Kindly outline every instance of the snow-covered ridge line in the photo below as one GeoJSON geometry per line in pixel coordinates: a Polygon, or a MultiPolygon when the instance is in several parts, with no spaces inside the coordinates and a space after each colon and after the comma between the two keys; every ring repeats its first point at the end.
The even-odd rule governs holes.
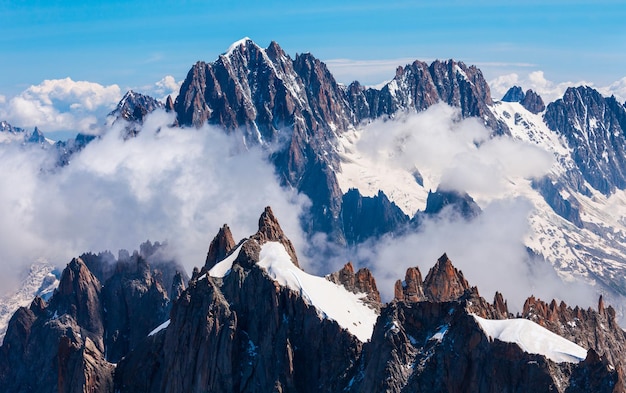
{"type": "MultiPolygon", "coordinates": [[[[370,339],[378,316],[377,312],[366,305],[363,301],[364,294],[355,294],[336,284],[329,281],[323,277],[314,276],[305,272],[293,264],[291,258],[281,243],[275,242],[269,242],[262,245],[257,265],[267,271],[268,275],[279,284],[300,294],[306,302],[317,309],[320,317],[336,321],[342,327],[346,329],[364,343],[370,339]]],[[[227,276],[240,251],[241,244],[236,250],[223,260],[216,264],[209,272],[209,276],[221,278],[227,276]]]]}
{"type": "Polygon", "coordinates": [[[280,284],[300,293],[307,302],[316,308],[321,317],[333,320],[346,329],[363,342],[368,341],[371,337],[378,315],[374,310],[363,303],[364,294],[358,295],[348,291],[342,286],[333,283],[324,278],[308,274],[294,265],[283,245],[277,242],[270,242],[262,245],[258,265],[266,270],[271,277],[280,284]]]}
{"type": "Polygon", "coordinates": [[[556,334],[531,321],[526,319],[488,320],[472,314],[472,315],[480,327],[488,338],[516,344],[524,351],[528,353],[542,355],[551,360],[558,363],[564,362],[577,363],[586,358],[587,352],[584,348],[556,334]]]}

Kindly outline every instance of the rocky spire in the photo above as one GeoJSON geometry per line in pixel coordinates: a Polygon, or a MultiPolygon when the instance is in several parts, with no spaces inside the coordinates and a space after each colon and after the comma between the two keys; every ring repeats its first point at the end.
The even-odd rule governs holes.
{"type": "Polygon", "coordinates": [[[68,314],[75,319],[78,324],[93,333],[95,337],[99,337],[100,340],[94,338],[94,340],[99,341],[99,347],[103,350],[103,344],[101,338],[104,332],[103,317],[103,307],[101,303],[101,290],[102,286],[98,279],[92,274],[84,263],[81,258],[74,258],[63,271],[58,287],[50,303],[50,309],[57,313],[57,315],[68,314]]]}
{"type": "Polygon", "coordinates": [[[379,292],[377,288],[375,280],[370,270],[366,268],[361,268],[355,274],[354,268],[351,262],[347,262],[339,271],[326,276],[328,280],[337,284],[342,285],[352,293],[363,293],[367,294],[366,299],[367,304],[379,310],[381,306],[381,300],[379,292]]]}
{"type": "Polygon", "coordinates": [[[224,224],[219,230],[217,234],[211,242],[204,267],[205,270],[210,270],[215,264],[221,260],[236,246],[232,234],[228,225],[224,224]]]}
{"type": "Polygon", "coordinates": [[[420,270],[416,267],[409,267],[406,272],[404,281],[396,280],[394,291],[394,299],[398,301],[415,302],[426,300],[422,280],[422,276],[420,270]]]}
{"type": "Polygon", "coordinates": [[[537,114],[545,110],[545,105],[541,97],[536,93],[532,90],[528,89],[524,97],[520,102],[522,106],[532,113],[537,114]]]}
{"type": "Polygon", "coordinates": [[[501,101],[506,102],[521,102],[525,97],[523,90],[520,86],[512,86],[505,94],[502,98],[501,101]]]}
{"type": "Polygon", "coordinates": [[[469,285],[462,272],[456,269],[445,253],[439,259],[434,267],[430,270],[424,281],[424,293],[428,300],[439,302],[443,302],[455,300],[462,296],[465,290],[469,289],[469,285]]]}
{"type": "Polygon", "coordinates": [[[260,245],[270,242],[279,242],[284,246],[292,261],[295,265],[299,267],[299,264],[294,246],[284,233],[277,220],[271,208],[268,205],[260,217],[259,222],[258,232],[251,237],[256,240],[257,240],[260,245]]]}

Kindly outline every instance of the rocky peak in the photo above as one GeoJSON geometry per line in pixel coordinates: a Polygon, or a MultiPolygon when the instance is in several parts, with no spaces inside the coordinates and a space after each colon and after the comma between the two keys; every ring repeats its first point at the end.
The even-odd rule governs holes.
{"type": "Polygon", "coordinates": [[[169,112],[174,112],[174,103],[172,99],[171,95],[168,95],[166,100],[165,107],[166,111],[169,112]]]}
{"type": "Polygon", "coordinates": [[[462,296],[470,287],[462,272],[454,267],[452,263],[445,253],[439,259],[432,269],[431,268],[424,281],[424,293],[427,299],[436,302],[443,302],[455,300],[462,296]]]}
{"type": "Polygon", "coordinates": [[[294,69],[301,79],[304,86],[307,97],[313,116],[323,127],[328,128],[333,131],[346,129],[357,122],[349,105],[344,91],[339,86],[325,64],[309,53],[296,55],[293,65],[294,69]]]}
{"type": "Polygon", "coordinates": [[[218,262],[224,258],[236,246],[232,234],[228,225],[224,224],[219,230],[217,234],[211,242],[205,263],[204,269],[208,271],[218,262]]]}
{"type": "MultiPolygon", "coordinates": [[[[63,271],[58,287],[51,299],[49,309],[58,315],[67,314],[71,316],[77,323],[100,337],[104,334],[103,315],[103,307],[101,301],[101,290],[102,286],[98,279],[91,273],[81,258],[74,258],[63,271]]],[[[101,341],[100,342],[100,348],[103,348],[101,341]]]]}
{"type": "Polygon", "coordinates": [[[416,267],[409,267],[406,272],[404,281],[397,280],[394,287],[394,300],[398,301],[413,302],[417,302],[427,300],[424,292],[421,271],[416,267]]]}
{"type": "Polygon", "coordinates": [[[520,102],[522,106],[532,113],[537,114],[544,111],[546,107],[541,97],[536,93],[532,90],[527,90],[525,96],[520,102]]]}
{"type": "Polygon", "coordinates": [[[435,192],[429,191],[427,198],[426,207],[423,213],[431,215],[440,213],[443,209],[447,207],[455,213],[468,220],[469,220],[477,216],[481,213],[481,209],[469,194],[451,190],[449,191],[438,188],[435,192]]]}
{"type": "Polygon", "coordinates": [[[626,132],[626,108],[616,101],[614,97],[604,98],[596,89],[586,86],[568,88],[561,99],[549,104],[544,115],[544,119],[549,128],[564,136],[569,146],[572,150],[572,156],[583,177],[591,186],[605,195],[609,195],[616,189],[626,189],[626,132]]]}
{"type": "Polygon", "coordinates": [[[130,122],[142,123],[146,115],[157,109],[164,108],[164,104],[152,97],[129,90],[119,102],[115,110],[110,113],[109,116],[113,116],[116,120],[120,118],[130,122]]]}
{"type": "Polygon", "coordinates": [[[380,295],[377,289],[375,280],[370,270],[366,268],[361,268],[355,274],[354,268],[351,262],[347,262],[339,271],[326,276],[328,280],[337,284],[342,285],[352,293],[365,293],[366,295],[367,304],[378,310],[380,309],[382,303],[381,300],[380,295]]]}
{"type": "Polygon", "coordinates": [[[165,108],[164,104],[152,97],[129,90],[119,102],[115,110],[107,114],[111,125],[121,120],[127,121],[129,124],[125,125],[125,131],[124,138],[135,137],[140,130],[142,123],[147,115],[157,109],[161,109],[165,108]]]}
{"type": "Polygon", "coordinates": [[[284,246],[292,261],[295,265],[299,267],[298,261],[294,246],[284,233],[277,220],[270,206],[267,206],[259,219],[258,232],[250,238],[257,241],[260,246],[268,242],[279,242],[284,246]]]}
{"type": "Polygon", "coordinates": [[[506,102],[521,102],[525,97],[523,90],[520,86],[514,86],[510,88],[509,89],[502,98],[501,101],[506,102]]]}

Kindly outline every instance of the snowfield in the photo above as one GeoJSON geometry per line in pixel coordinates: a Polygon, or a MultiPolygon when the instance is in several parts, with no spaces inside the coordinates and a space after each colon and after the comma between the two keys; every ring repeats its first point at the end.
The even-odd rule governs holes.
{"type": "Polygon", "coordinates": [[[495,320],[490,320],[474,315],[472,315],[485,334],[492,340],[496,339],[505,342],[517,344],[524,352],[542,355],[551,360],[558,363],[563,362],[578,363],[586,358],[587,352],[584,348],[552,332],[529,320],[523,319],[495,320]]]}

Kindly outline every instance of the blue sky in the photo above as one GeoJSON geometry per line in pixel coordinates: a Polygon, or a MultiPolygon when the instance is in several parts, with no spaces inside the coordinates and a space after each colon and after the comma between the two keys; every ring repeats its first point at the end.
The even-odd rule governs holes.
{"type": "Polygon", "coordinates": [[[416,59],[427,60],[452,58],[478,65],[490,80],[502,75],[517,74],[521,83],[530,72],[543,71],[542,77],[552,83],[584,81],[599,86],[606,86],[626,76],[626,4],[622,1],[418,1],[324,1],[199,1],[195,0],[107,1],[0,1],[0,103],[47,79],[70,78],[74,81],[90,81],[104,86],[117,85],[122,93],[128,88],[142,89],[171,74],[177,82],[182,80],[193,63],[199,60],[212,61],[234,41],[246,35],[263,47],[275,39],[292,57],[299,52],[309,52],[326,61],[341,83],[356,79],[373,84],[392,78],[395,66],[416,59]]]}

